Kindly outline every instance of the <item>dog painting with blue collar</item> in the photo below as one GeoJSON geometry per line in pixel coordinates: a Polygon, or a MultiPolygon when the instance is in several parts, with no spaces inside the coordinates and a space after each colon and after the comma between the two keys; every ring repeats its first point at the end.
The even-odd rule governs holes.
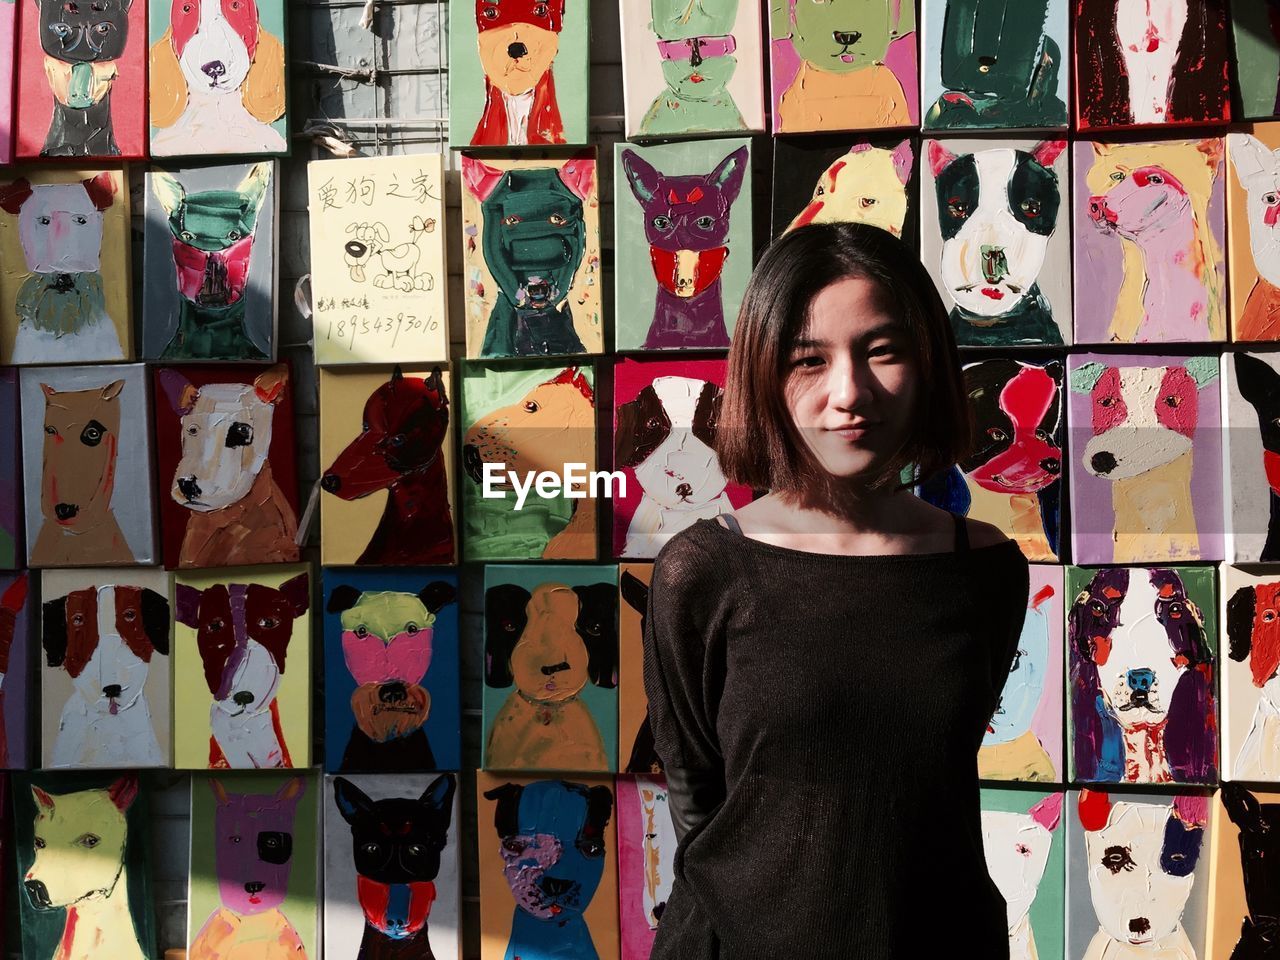
{"type": "MultiPolygon", "coordinates": [[[[596,943],[585,915],[604,882],[613,885],[613,877],[605,879],[608,837],[606,830],[613,813],[614,795],[609,786],[560,780],[540,780],[522,783],[504,782],[482,792],[483,798],[494,802],[494,823],[503,876],[515,902],[503,960],[550,960],[557,957],[592,960],[608,955],[605,930],[596,932],[602,942],[596,943]]],[[[499,930],[498,925],[486,923],[486,929],[499,930]]],[[[484,954],[496,960],[498,952],[484,954]]],[[[482,846],[495,842],[481,839],[482,846]]]]}

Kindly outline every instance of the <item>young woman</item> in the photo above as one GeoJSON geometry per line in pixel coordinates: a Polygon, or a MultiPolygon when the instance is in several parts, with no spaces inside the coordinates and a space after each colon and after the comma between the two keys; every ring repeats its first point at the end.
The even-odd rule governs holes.
{"type": "Polygon", "coordinates": [[[958,954],[1008,960],[1006,904],[984,866],[976,755],[1010,669],[1026,611],[1029,571],[1021,550],[994,527],[932,507],[910,493],[910,464],[925,477],[956,463],[971,441],[972,427],[947,311],[911,248],[877,227],[840,223],[801,227],[772,243],[752,275],[734,334],[716,448],[727,478],[770,493],[733,513],[699,521],[670,539],[655,559],[644,633],[644,677],[656,749],[664,764],[679,845],[673,859],[674,884],[658,929],[651,960],[879,960],[958,954]]]}

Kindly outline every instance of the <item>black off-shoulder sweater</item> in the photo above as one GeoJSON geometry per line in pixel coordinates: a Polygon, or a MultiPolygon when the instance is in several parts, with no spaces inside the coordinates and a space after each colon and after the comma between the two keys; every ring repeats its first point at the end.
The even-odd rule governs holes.
{"type": "Polygon", "coordinates": [[[655,558],[644,632],[644,678],[657,753],[669,768],[724,771],[725,798],[681,840],[673,861],[674,885],[661,918],[651,960],[902,960],[930,955],[1008,960],[1006,904],[986,869],[980,823],[977,751],[1012,664],[1027,605],[1029,565],[1013,540],[955,552],[876,556],[825,555],[763,543],[706,519],[671,537],[655,558]]]}

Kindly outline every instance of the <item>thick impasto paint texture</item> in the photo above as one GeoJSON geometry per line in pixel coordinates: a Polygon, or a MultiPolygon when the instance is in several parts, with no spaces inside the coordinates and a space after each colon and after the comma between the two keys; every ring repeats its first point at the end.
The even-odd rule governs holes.
{"type": "Polygon", "coordinates": [[[1257,124],[1248,132],[1232,132],[1227,135],[1227,157],[1233,173],[1227,194],[1231,335],[1235,341],[1276,341],[1280,338],[1280,209],[1280,124],[1257,124]]]}
{"type": "Polygon", "coordinates": [[[464,277],[467,353],[468,358],[531,357],[603,352],[598,178],[595,148],[563,158],[500,159],[461,155],[464,277]]]}
{"type": "Polygon", "coordinates": [[[620,143],[615,146],[614,183],[627,186],[615,194],[616,302],[616,347],[622,349],[727,348],[751,267],[752,208],[749,140],[708,140],[643,148],[620,143]],[[654,309],[649,313],[636,307],[653,302],[654,309]]]}
{"type": "Polygon", "coordinates": [[[156,369],[154,404],[164,566],[185,569],[298,562],[297,535],[298,499],[294,442],[294,409],[288,365],[280,364],[270,367],[185,367],[156,369]]]}
{"type": "Polygon", "coordinates": [[[14,136],[14,94],[16,39],[18,4],[17,0],[0,0],[0,65],[0,108],[0,164],[12,163],[13,158],[14,136]]]}
{"type": "Polygon", "coordinates": [[[586,495],[588,478],[596,469],[595,377],[594,367],[528,367],[509,369],[469,364],[462,377],[463,439],[462,514],[464,525],[463,561],[546,559],[595,560],[596,556],[597,498],[586,495]],[[541,471],[551,471],[566,482],[542,495],[533,484],[541,471]],[[485,497],[483,483],[486,469],[497,472],[497,481],[485,497]],[[520,508],[509,473],[527,494],[520,508]]]}
{"type": "Polygon", "coordinates": [[[1220,123],[1231,120],[1228,61],[1229,38],[1226,4],[1213,0],[1147,0],[1139,4],[1128,0],[1074,0],[1075,119],[1080,130],[1220,123]]]}
{"type": "Polygon", "coordinates": [[[674,856],[677,843],[666,784],[661,777],[636,776],[617,778],[617,818],[621,960],[648,960],[661,916],[665,909],[675,880],[674,856]]]}
{"type": "Polygon", "coordinates": [[[1212,816],[1212,861],[1209,906],[1209,932],[1205,957],[1229,957],[1233,960],[1263,960],[1274,951],[1274,930],[1276,917],[1280,915],[1280,891],[1276,888],[1274,863],[1280,852],[1280,793],[1260,791],[1237,783],[1225,782],[1215,799],[1212,816]]]}
{"type": "Polygon", "coordinates": [[[1224,780],[1280,783],[1280,632],[1276,628],[1275,608],[1280,594],[1280,578],[1273,574],[1253,572],[1233,566],[1222,567],[1222,597],[1228,656],[1222,660],[1222,684],[1223,716],[1221,749],[1224,780]]]}
{"type": "Polygon", "coordinates": [[[751,0],[727,0],[692,4],[685,0],[623,0],[620,6],[627,137],[660,137],[741,132],[764,132],[762,35],[759,5],[751,0]]]}
{"type": "Polygon", "coordinates": [[[1070,776],[1076,782],[1215,784],[1218,777],[1218,732],[1220,721],[1216,690],[1217,654],[1217,605],[1212,567],[1069,567],[1066,587],[1071,600],[1067,615],[1070,776]]]}
{"type": "Polygon", "coordinates": [[[147,0],[97,0],[88,4],[51,0],[17,0],[21,4],[17,45],[17,101],[23,108],[15,113],[16,141],[15,156],[19,160],[59,157],[110,159],[137,159],[147,157],[146,132],[147,96],[145,78],[147,0]]]}
{"type": "Polygon", "coordinates": [[[648,702],[643,680],[643,632],[653,565],[647,562],[619,563],[619,602],[618,771],[622,773],[643,774],[661,774],[664,763],[656,752],[653,733],[648,714],[648,702]]]}
{"type": "Polygon", "coordinates": [[[1033,960],[1063,957],[1065,898],[1065,829],[1061,824],[1066,793],[1058,792],[1046,794],[988,787],[981,790],[981,825],[984,851],[989,874],[1006,903],[1010,960],[1033,960]]]}
{"type": "Polygon", "coordinates": [[[619,956],[619,913],[614,792],[612,777],[571,777],[564,779],[511,778],[477,771],[481,960],[514,960],[518,957],[612,958],[619,956]]]}
{"type": "Polygon", "coordinates": [[[1070,481],[1073,561],[1081,564],[1152,563],[1224,558],[1222,507],[1222,439],[1220,408],[1219,357],[1100,354],[1076,354],[1068,357],[1070,481]]]}
{"type": "Polygon", "coordinates": [[[116,769],[170,766],[170,657],[172,628],[169,577],[155,568],[71,571],[44,571],[42,580],[41,645],[44,654],[41,671],[43,768],[101,768],[116,769]]]}
{"type": "Polygon", "coordinates": [[[1068,121],[1068,0],[924,0],[921,35],[924,112],[923,125],[926,130],[1066,128],[1068,121]]]}
{"type": "Polygon", "coordinates": [[[383,362],[435,362],[449,359],[445,252],[445,199],[443,155],[437,153],[387,157],[360,157],[309,162],[307,169],[310,236],[312,323],[316,361],[320,365],[383,362]]]}
{"type": "Polygon", "coordinates": [[[150,436],[145,369],[140,365],[25,368],[21,371],[22,446],[28,563],[36,567],[54,567],[147,564],[155,562],[150,436]]]}
{"type": "Polygon", "coordinates": [[[460,726],[458,573],[441,567],[377,571],[331,570],[325,572],[325,734],[327,770],[366,772],[396,772],[460,769],[460,726]]]}
{"type": "Polygon", "coordinates": [[[29,664],[33,653],[31,612],[36,597],[28,572],[0,575],[0,769],[26,769],[30,762],[29,725],[28,706],[32,689],[29,664]]]}
{"type": "Polygon", "coordinates": [[[485,623],[483,768],[493,770],[600,772],[616,770],[617,748],[618,625],[617,567],[610,566],[508,566],[495,564],[485,567],[485,623]]]}
{"type": "Polygon", "coordinates": [[[18,371],[12,368],[0,369],[0,429],[11,438],[8,443],[0,443],[0,570],[14,570],[24,565],[22,560],[25,556],[22,534],[23,525],[22,508],[22,477],[19,457],[20,415],[18,371]]]}
{"type": "Polygon", "coordinates": [[[321,434],[320,438],[322,557],[325,564],[392,565],[453,563],[456,557],[456,528],[451,506],[454,469],[454,435],[449,373],[437,366],[429,370],[404,373],[398,365],[391,372],[325,371],[320,372],[321,434]]]}
{"type": "Polygon", "coordinates": [[[18,903],[23,957],[53,957],[59,960],[100,960],[108,943],[112,959],[147,960],[156,956],[153,900],[147,852],[148,817],[146,799],[136,774],[99,774],[35,773],[12,776],[18,903]]]}
{"type": "Polygon", "coordinates": [[[0,179],[0,304],[0,363],[25,364],[82,362],[125,359],[133,356],[129,256],[129,196],[123,172],[33,168],[23,170],[21,177],[0,179]]]}
{"type": "Polygon", "coordinates": [[[1231,546],[1229,557],[1238,563],[1253,563],[1280,560],[1280,353],[1237,350],[1225,357],[1222,372],[1226,382],[1227,466],[1226,473],[1229,490],[1229,525],[1231,546]]]}
{"type": "Polygon", "coordinates": [[[452,5],[449,27],[450,144],[454,147],[586,144],[588,132],[588,62],[593,50],[588,25],[589,3],[585,0],[460,0],[452,5]]]}
{"type": "Polygon", "coordinates": [[[1238,105],[1234,111],[1235,120],[1269,119],[1280,115],[1280,17],[1275,4],[1270,2],[1232,3],[1230,10],[1233,31],[1235,67],[1230,76],[1238,92],[1238,105]]]}
{"type": "Polygon", "coordinates": [[[320,782],[317,776],[253,773],[213,777],[193,776],[191,783],[191,823],[205,825],[192,833],[187,919],[188,960],[224,960],[241,957],[274,960],[318,960],[318,818],[320,782]]]}
{"type": "Polygon", "coordinates": [[[460,833],[457,773],[326,777],[324,783],[325,955],[336,960],[370,960],[399,957],[421,960],[453,960],[460,955],[460,833]]]}
{"type": "Polygon", "coordinates": [[[156,157],[234,154],[287,154],[286,121],[287,96],[285,38],[286,0],[150,0],[149,31],[149,114],[151,155],[156,157]]]}
{"type": "Polygon", "coordinates": [[[175,765],[181,769],[247,769],[309,766],[312,681],[310,666],[310,572],[304,567],[276,565],[177,575],[175,585],[175,699],[182,704],[175,727],[175,765]]]}
{"type": "Polygon", "coordinates": [[[275,268],[276,260],[277,164],[271,160],[252,164],[165,170],[153,167],[146,176],[142,352],[145,359],[167,361],[202,360],[269,360],[275,357],[275,268]]]}

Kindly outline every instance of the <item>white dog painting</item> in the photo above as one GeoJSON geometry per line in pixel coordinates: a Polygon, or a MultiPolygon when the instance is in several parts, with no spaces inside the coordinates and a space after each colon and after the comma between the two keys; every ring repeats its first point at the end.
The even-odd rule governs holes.
{"type": "MultiPolygon", "coordinates": [[[[1031,922],[1031,911],[1050,860],[1065,794],[1053,792],[1032,805],[1024,812],[987,809],[987,796],[996,795],[1004,797],[1019,796],[1012,791],[984,791],[984,808],[981,813],[984,850],[989,873],[1006,902],[1010,945],[1010,960],[1035,960],[1040,956],[1031,922]]],[[[1059,875],[1053,885],[1061,899],[1061,858],[1056,858],[1059,875]]]]}

